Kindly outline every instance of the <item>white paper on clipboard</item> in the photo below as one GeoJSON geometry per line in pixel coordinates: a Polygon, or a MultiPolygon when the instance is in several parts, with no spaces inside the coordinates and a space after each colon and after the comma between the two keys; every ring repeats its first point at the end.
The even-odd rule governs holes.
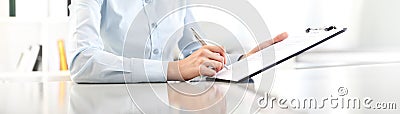
{"type": "MultiPolygon", "coordinates": [[[[274,45],[264,49],[240,61],[234,63],[228,66],[230,70],[225,69],[225,68],[220,71],[212,78],[231,81],[238,81],[262,74],[262,72],[271,68],[304,52],[342,33],[348,29],[344,28],[339,30],[327,32],[315,38],[305,40],[301,42],[293,43],[290,37],[283,41],[274,45]],[[275,60],[266,60],[268,61],[263,60],[263,55],[271,55],[275,56],[275,60]]],[[[295,40],[299,40],[294,38],[293,38],[295,40]]]]}

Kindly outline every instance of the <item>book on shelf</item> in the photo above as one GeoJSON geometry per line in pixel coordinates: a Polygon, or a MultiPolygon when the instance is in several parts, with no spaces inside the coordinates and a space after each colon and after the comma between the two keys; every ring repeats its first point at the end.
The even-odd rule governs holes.
{"type": "Polygon", "coordinates": [[[42,46],[38,44],[34,44],[36,45],[32,45],[22,53],[21,54],[19,60],[17,64],[17,71],[24,72],[37,71],[41,71],[42,61],[42,46]]]}
{"type": "Polygon", "coordinates": [[[14,0],[9,0],[9,16],[11,17],[15,17],[16,15],[16,1],[14,0]]]}
{"type": "Polygon", "coordinates": [[[69,69],[68,68],[65,49],[64,42],[64,40],[61,39],[57,41],[59,53],[60,62],[59,60],[60,64],[60,69],[61,71],[65,71],[69,69]]]}

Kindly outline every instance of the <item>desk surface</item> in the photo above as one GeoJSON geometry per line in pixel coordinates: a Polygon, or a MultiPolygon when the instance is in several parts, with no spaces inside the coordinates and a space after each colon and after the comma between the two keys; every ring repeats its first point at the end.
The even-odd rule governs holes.
{"type": "Polygon", "coordinates": [[[400,64],[393,63],[391,64],[384,64],[353,66],[324,68],[293,70],[277,70],[274,86],[266,101],[271,100],[273,105],[267,105],[266,108],[260,108],[257,101],[261,98],[267,98],[264,93],[256,93],[254,89],[255,84],[249,83],[197,82],[187,83],[183,82],[179,83],[160,83],[120,84],[75,84],[71,82],[1,82],[0,85],[0,114],[13,113],[42,113],[46,114],[81,113],[87,114],[94,113],[138,113],[142,112],[149,113],[184,113],[188,112],[203,113],[248,113],[252,112],[267,113],[356,113],[364,114],[367,113],[400,113],[400,87],[399,78],[400,70],[400,64]],[[353,109],[341,108],[340,102],[336,108],[330,100],[336,98],[340,99],[334,102],[344,99],[360,99],[361,104],[367,99],[371,99],[370,109],[366,108],[363,104],[360,109],[353,109]],[[296,101],[302,101],[308,99],[313,99],[320,104],[324,102],[326,106],[317,105],[317,109],[305,107],[307,108],[293,109],[297,105],[296,101]],[[377,103],[395,105],[395,109],[382,109],[384,105],[376,105],[377,103]],[[279,105],[279,99],[284,99],[288,100],[285,105],[279,105]],[[284,109],[286,105],[290,109],[284,109]],[[329,100],[324,101],[327,97],[329,100]],[[292,100],[292,104],[288,103],[292,100]]]}

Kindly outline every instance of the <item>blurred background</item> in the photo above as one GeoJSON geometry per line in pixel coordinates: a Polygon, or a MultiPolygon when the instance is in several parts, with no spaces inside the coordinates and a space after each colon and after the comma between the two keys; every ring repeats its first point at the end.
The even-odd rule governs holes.
{"type": "MultiPolygon", "coordinates": [[[[400,36],[398,26],[400,26],[400,6],[400,1],[396,0],[249,0],[263,18],[269,29],[272,37],[282,32],[288,32],[290,36],[295,36],[304,32],[307,27],[323,27],[333,25],[339,27],[345,27],[349,28],[346,33],[308,52],[287,63],[289,68],[306,68],[323,67],[358,64],[364,64],[388,62],[400,62],[400,36]]],[[[42,63],[40,67],[41,71],[48,72],[56,72],[60,70],[60,60],[57,41],[68,38],[68,12],[67,8],[68,0],[0,0],[0,72],[19,72],[17,65],[21,58],[21,54],[31,46],[42,45],[42,63]]]]}
{"type": "Polygon", "coordinates": [[[298,68],[310,68],[348,65],[371,64],[375,64],[393,62],[400,62],[400,36],[398,27],[400,24],[399,20],[400,16],[399,9],[400,1],[396,0],[309,0],[281,0],[277,1],[269,0],[259,0],[249,1],[260,11],[269,27],[272,36],[280,33],[286,31],[294,35],[308,27],[321,27],[333,25],[339,27],[345,27],[349,30],[341,35],[319,46],[307,53],[299,56],[295,60],[296,65],[290,65],[298,68]]]}

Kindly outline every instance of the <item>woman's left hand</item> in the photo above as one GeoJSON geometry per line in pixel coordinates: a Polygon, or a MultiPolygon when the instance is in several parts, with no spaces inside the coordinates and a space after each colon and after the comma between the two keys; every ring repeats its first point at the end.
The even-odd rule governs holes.
{"type": "Polygon", "coordinates": [[[282,33],[278,35],[274,38],[270,40],[266,41],[265,41],[261,43],[257,46],[251,50],[251,51],[244,55],[240,58],[238,59],[240,60],[245,58],[257,52],[270,46],[282,41],[288,37],[288,35],[285,31],[284,33],[282,33]]]}

